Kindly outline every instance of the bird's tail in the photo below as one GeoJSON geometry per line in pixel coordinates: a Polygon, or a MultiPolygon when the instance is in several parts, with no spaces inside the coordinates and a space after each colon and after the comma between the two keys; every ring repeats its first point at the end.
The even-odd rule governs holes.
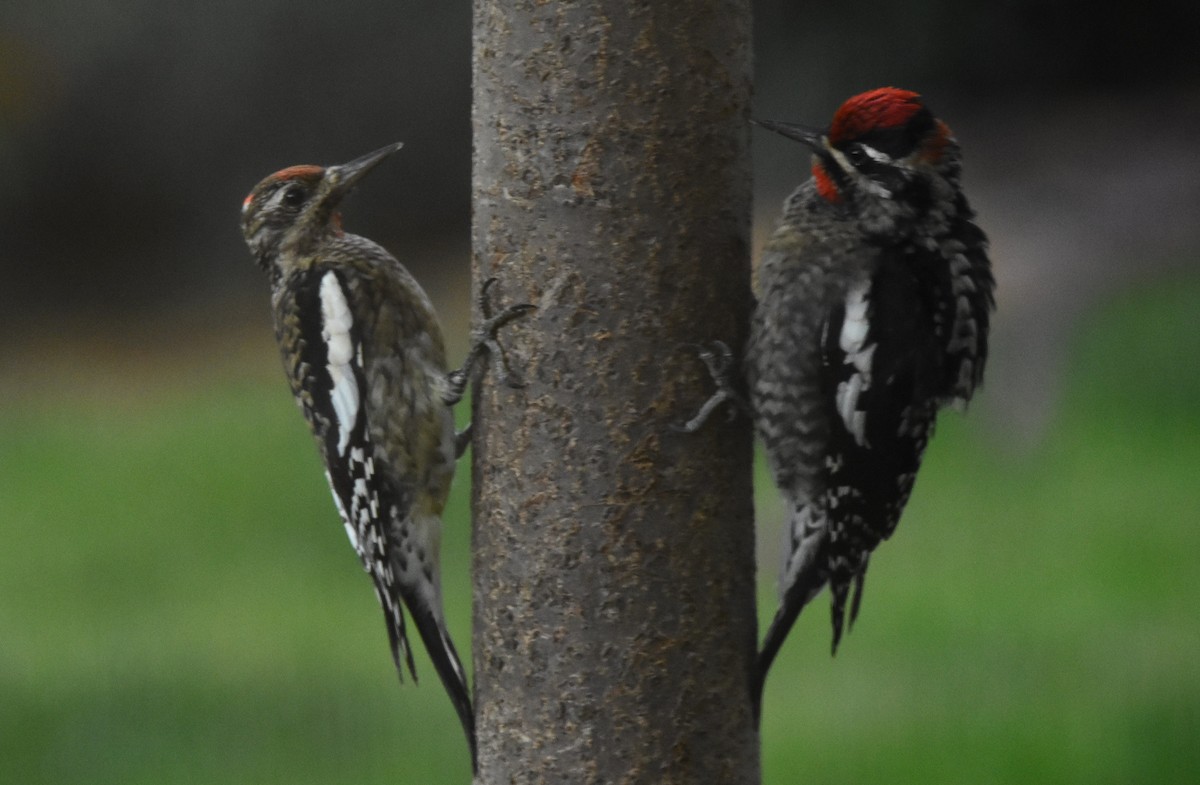
{"type": "Polygon", "coordinates": [[[756,678],[752,693],[756,722],[761,719],[762,698],[766,678],[774,660],[802,610],[825,584],[825,578],[816,574],[816,570],[798,574],[796,582],[790,585],[781,599],[780,605],[767,631],[757,659],[756,678]]]}
{"type": "Polygon", "coordinates": [[[824,567],[824,552],[827,545],[827,529],[814,506],[804,504],[794,506],[786,529],[785,561],[782,567],[780,591],[780,605],[767,631],[757,660],[756,679],[752,690],[756,720],[761,718],[762,697],[766,678],[774,660],[802,610],[820,592],[829,577],[824,567]]]}
{"type": "Polygon", "coordinates": [[[477,771],[477,750],[474,713],[465,671],[442,619],[436,616],[431,606],[421,603],[407,602],[413,621],[431,659],[439,677],[451,700],[468,741],[473,771],[477,771]]]}

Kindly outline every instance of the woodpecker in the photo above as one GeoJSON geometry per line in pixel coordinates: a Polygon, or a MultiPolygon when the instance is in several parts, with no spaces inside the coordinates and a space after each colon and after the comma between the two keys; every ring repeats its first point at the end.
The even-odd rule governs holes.
{"type": "Polygon", "coordinates": [[[828,584],[830,588],[834,654],[841,638],[848,607],[851,625],[858,614],[869,557],[878,544],[893,533],[908,499],[939,409],[951,403],[964,407],[983,380],[994,285],[985,240],[961,187],[961,152],[949,127],[928,110],[917,93],[888,87],[853,96],[842,105],[825,131],[768,120],[757,124],[807,145],[812,151],[812,177],[785,200],[782,222],[764,247],[758,271],[758,297],[744,363],[750,410],[788,514],[779,606],[759,655],[755,698],[759,701],[767,672],[801,610],[828,584]]]}
{"type": "Polygon", "coordinates": [[[440,517],[447,498],[456,459],[466,442],[455,431],[450,407],[461,398],[475,362],[487,351],[498,351],[494,331],[529,308],[517,305],[485,321],[463,369],[447,374],[442,332],[429,298],[409,272],[380,245],[342,230],[339,208],[344,198],[366,174],[402,146],[396,143],[340,166],[291,166],[269,176],[256,185],[243,202],[241,224],[245,240],[270,281],[275,330],[290,387],[317,443],[338,513],[383,608],[393,659],[402,680],[404,667],[417,680],[402,607],[406,607],[459,716],[475,763],[474,721],[466,675],[445,625],[439,575],[440,517]]]}

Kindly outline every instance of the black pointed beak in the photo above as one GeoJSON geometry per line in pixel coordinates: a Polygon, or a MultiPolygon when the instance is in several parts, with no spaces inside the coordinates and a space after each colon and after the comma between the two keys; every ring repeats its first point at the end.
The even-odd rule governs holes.
{"type": "Polygon", "coordinates": [[[769,120],[752,120],[753,123],[786,137],[800,142],[811,148],[815,152],[820,153],[825,150],[825,134],[823,130],[801,125],[769,120]]]}
{"type": "Polygon", "coordinates": [[[404,143],[394,143],[342,165],[328,167],[326,171],[326,177],[332,183],[334,192],[339,195],[345,195],[366,175],[385,159],[402,148],[404,143]]]}

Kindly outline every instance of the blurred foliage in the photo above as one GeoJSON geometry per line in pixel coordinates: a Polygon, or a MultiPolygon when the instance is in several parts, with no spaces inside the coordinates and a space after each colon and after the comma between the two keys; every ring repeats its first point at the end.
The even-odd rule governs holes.
{"type": "MultiPolygon", "coordinates": [[[[469,777],[465,745],[427,659],[418,659],[421,686],[397,685],[374,598],[337,523],[312,444],[282,382],[265,336],[253,365],[174,365],[152,385],[133,374],[8,401],[0,425],[0,781],[18,783],[466,783],[469,777]]],[[[1132,293],[1087,323],[1074,354],[1067,411],[1038,455],[1018,460],[996,453],[969,419],[946,415],[900,532],[874,559],[860,622],[832,660],[824,597],[803,615],[770,678],[763,729],[765,782],[1190,783],[1200,769],[1199,552],[1200,378],[1199,280],[1132,293]]],[[[469,544],[465,472],[461,472],[449,512],[444,560],[451,630],[469,656],[469,544]]],[[[774,495],[760,476],[764,540],[775,542],[774,495]]],[[[762,621],[773,611],[774,559],[760,569],[762,621]]]]}

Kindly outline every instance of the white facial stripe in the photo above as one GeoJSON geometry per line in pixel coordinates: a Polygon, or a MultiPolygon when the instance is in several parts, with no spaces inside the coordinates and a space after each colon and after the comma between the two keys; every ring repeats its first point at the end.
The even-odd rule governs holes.
{"type": "Polygon", "coordinates": [[[330,396],[338,427],[338,453],[344,455],[354,424],[358,417],[360,401],[359,390],[351,361],[356,355],[350,333],[353,323],[353,317],[336,275],[330,270],[322,279],[319,291],[322,315],[322,338],[326,343],[328,362],[326,367],[330,378],[330,396]]]}
{"type": "MultiPolygon", "coordinates": [[[[843,152],[826,143],[825,148],[835,160],[839,168],[857,183],[858,187],[880,198],[888,198],[892,196],[892,192],[876,181],[858,171],[850,162],[843,152]]],[[[891,165],[895,165],[895,161],[878,150],[862,145],[865,152],[874,160],[891,165]]]]}
{"type": "Polygon", "coordinates": [[[858,177],[861,186],[867,191],[878,197],[886,199],[892,197],[892,191],[871,178],[860,175],[858,177]]]}
{"type": "Polygon", "coordinates": [[[285,195],[290,189],[289,185],[285,185],[276,189],[271,196],[271,197],[264,209],[271,209],[278,208],[281,204],[285,195]]]}
{"type": "Polygon", "coordinates": [[[874,148],[864,144],[860,144],[861,149],[873,160],[880,163],[891,164],[893,163],[893,159],[885,153],[874,148]]]}
{"type": "Polygon", "coordinates": [[[835,160],[839,168],[844,172],[854,172],[854,168],[844,154],[839,149],[832,147],[826,140],[825,148],[835,160]]]}

